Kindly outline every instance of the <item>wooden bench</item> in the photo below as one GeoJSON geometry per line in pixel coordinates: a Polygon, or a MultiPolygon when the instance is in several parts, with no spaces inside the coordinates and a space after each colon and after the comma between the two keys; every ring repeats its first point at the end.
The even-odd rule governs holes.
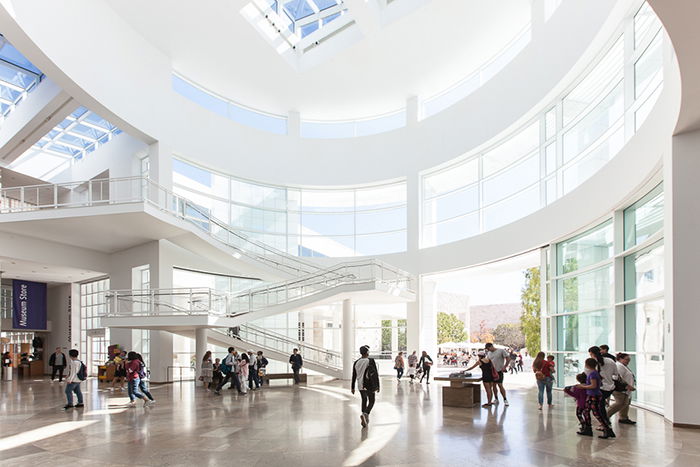
{"type": "Polygon", "coordinates": [[[450,382],[450,386],[444,386],[442,389],[442,405],[449,407],[464,407],[462,408],[476,407],[480,405],[481,395],[480,384],[481,378],[473,377],[461,378],[439,377],[435,377],[434,381],[446,381],[450,382]]]}
{"type": "MultiPolygon", "coordinates": [[[[263,383],[269,385],[271,380],[276,379],[274,380],[283,379],[294,379],[294,373],[279,373],[277,374],[266,374],[262,376],[263,383]]],[[[299,376],[300,382],[305,383],[307,382],[307,373],[300,373],[299,376]]]]}

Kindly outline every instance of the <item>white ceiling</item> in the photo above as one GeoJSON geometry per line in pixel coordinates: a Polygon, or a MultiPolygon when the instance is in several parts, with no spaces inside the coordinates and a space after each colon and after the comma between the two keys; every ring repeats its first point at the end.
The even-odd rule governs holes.
{"type": "MultiPolygon", "coordinates": [[[[203,86],[234,101],[258,109],[280,114],[297,109],[305,119],[343,119],[367,117],[403,108],[409,96],[427,97],[440,92],[471,73],[496,54],[530,22],[530,0],[435,0],[382,27],[372,6],[361,0],[345,1],[364,35],[362,40],[334,54],[332,58],[310,70],[299,72],[286,62],[239,12],[250,0],[214,0],[195,4],[189,0],[108,1],[111,8],[137,32],[171,59],[175,70],[203,86]]],[[[332,38],[321,47],[333,47],[332,38]]]]}
{"type": "Polygon", "coordinates": [[[6,257],[0,257],[0,271],[2,271],[2,279],[18,279],[29,280],[37,282],[45,282],[51,285],[62,283],[80,282],[92,279],[97,277],[104,276],[104,273],[82,269],[40,263],[6,257]]]}

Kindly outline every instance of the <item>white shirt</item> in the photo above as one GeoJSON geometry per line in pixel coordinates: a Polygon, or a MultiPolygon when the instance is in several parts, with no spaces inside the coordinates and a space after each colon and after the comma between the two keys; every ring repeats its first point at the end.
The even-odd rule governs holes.
{"type": "Polygon", "coordinates": [[[55,358],[54,366],[66,366],[66,362],[65,362],[63,353],[57,353],[59,354],[54,354],[56,355],[55,358]]]}
{"type": "Polygon", "coordinates": [[[364,383],[364,379],[365,373],[369,363],[369,358],[359,358],[355,363],[354,367],[356,374],[357,378],[358,390],[365,390],[364,383]]]}
{"type": "MultiPolygon", "coordinates": [[[[618,372],[622,381],[624,381],[628,386],[635,387],[635,382],[634,376],[630,369],[620,362],[616,362],[618,372]]],[[[631,391],[625,391],[629,394],[631,391]]]]}
{"type": "Polygon", "coordinates": [[[68,376],[66,380],[67,383],[79,383],[82,381],[78,377],[78,373],[81,367],[81,362],[78,360],[71,360],[68,366],[69,370],[68,376]]]}
{"type": "Polygon", "coordinates": [[[499,372],[503,370],[505,364],[510,358],[509,354],[503,349],[495,349],[497,350],[487,352],[487,357],[491,362],[495,370],[499,372]]]}
{"type": "Polygon", "coordinates": [[[613,391],[615,386],[613,376],[618,374],[617,366],[615,361],[611,359],[603,357],[603,360],[605,364],[600,366],[600,370],[599,372],[602,378],[601,389],[607,391],[613,391]]]}

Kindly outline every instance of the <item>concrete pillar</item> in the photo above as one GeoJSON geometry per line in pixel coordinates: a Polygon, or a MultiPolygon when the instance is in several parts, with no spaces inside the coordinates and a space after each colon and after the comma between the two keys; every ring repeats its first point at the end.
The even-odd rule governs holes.
{"type": "Polygon", "coordinates": [[[665,348],[665,417],[675,424],[700,426],[700,407],[697,403],[697,388],[700,383],[700,375],[689,363],[689,357],[697,346],[698,332],[700,328],[700,314],[697,310],[700,299],[700,289],[697,285],[700,280],[700,249],[697,244],[700,233],[700,214],[697,203],[700,196],[700,185],[697,181],[697,175],[700,171],[700,129],[674,136],[670,153],[664,157],[665,231],[665,318],[664,326],[665,348]]]}
{"type": "Polygon", "coordinates": [[[195,358],[196,372],[197,378],[201,373],[201,365],[202,359],[207,350],[207,328],[196,328],[195,333],[195,358]]]}
{"type": "Polygon", "coordinates": [[[416,301],[407,303],[407,351],[409,355],[414,351],[420,352],[421,313],[420,306],[420,301],[421,281],[417,280],[415,285],[416,301]]]}
{"type": "Polygon", "coordinates": [[[434,357],[437,352],[437,303],[435,290],[436,288],[436,283],[432,281],[423,279],[422,282],[419,298],[421,318],[420,319],[420,331],[419,341],[420,345],[419,352],[424,350],[434,357]]]}
{"type": "Polygon", "coordinates": [[[343,379],[349,380],[352,376],[352,366],[354,359],[353,347],[355,342],[354,318],[353,307],[351,299],[344,299],[342,306],[342,336],[343,334],[342,345],[343,373],[343,379]]]}

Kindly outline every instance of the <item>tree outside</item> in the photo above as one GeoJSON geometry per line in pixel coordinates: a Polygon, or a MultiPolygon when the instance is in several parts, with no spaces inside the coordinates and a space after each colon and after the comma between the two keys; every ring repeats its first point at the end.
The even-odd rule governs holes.
{"type": "Polygon", "coordinates": [[[459,342],[466,341],[468,337],[465,327],[464,322],[459,319],[456,315],[442,312],[439,312],[437,317],[438,345],[447,342],[459,342]]]}
{"type": "Polygon", "coordinates": [[[515,323],[510,323],[506,324],[501,324],[497,326],[493,332],[494,339],[494,343],[500,344],[511,348],[517,350],[525,347],[525,337],[522,331],[521,324],[515,323]]]}
{"type": "Polygon", "coordinates": [[[521,292],[521,300],[523,311],[520,319],[522,332],[524,335],[526,347],[529,355],[536,355],[541,349],[541,319],[540,274],[540,269],[537,267],[526,269],[525,274],[526,283],[521,292]]]}
{"type": "Polygon", "coordinates": [[[481,320],[479,326],[479,331],[471,337],[471,342],[476,343],[493,343],[495,340],[492,330],[487,328],[485,320],[481,320]]]}

